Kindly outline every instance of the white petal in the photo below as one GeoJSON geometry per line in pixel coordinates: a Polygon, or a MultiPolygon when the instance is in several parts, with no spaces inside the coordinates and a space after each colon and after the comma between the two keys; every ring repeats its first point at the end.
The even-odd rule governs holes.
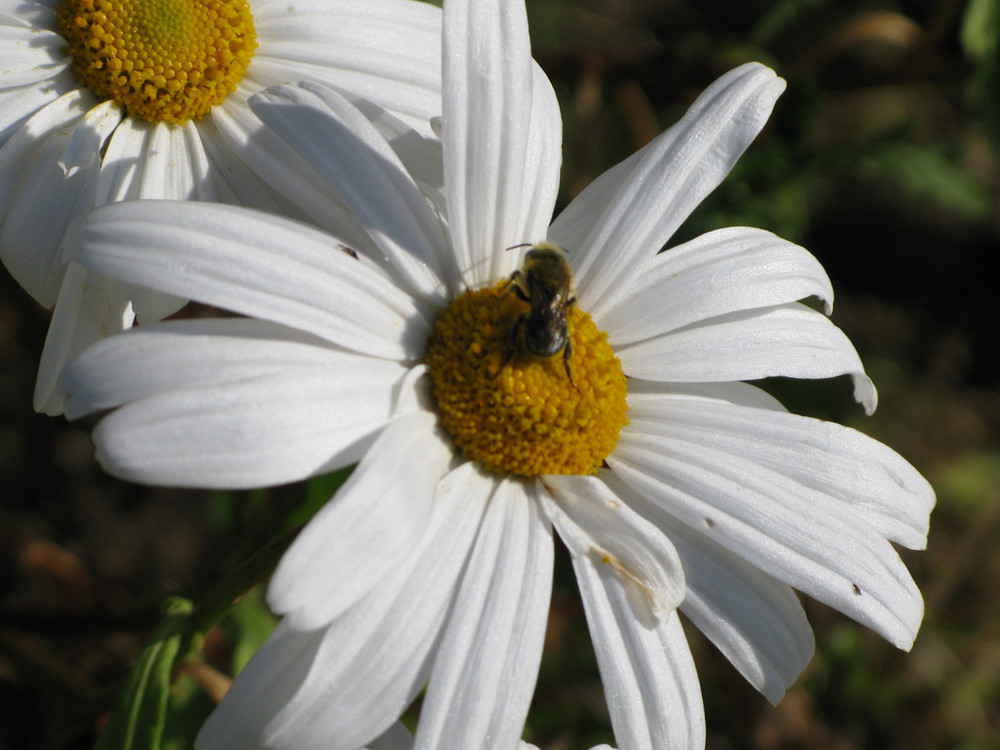
{"type": "Polygon", "coordinates": [[[588,476],[546,476],[544,482],[552,497],[543,496],[542,504],[571,554],[575,556],[590,555],[615,569],[619,576],[630,581],[647,596],[653,614],[662,619],[680,604],[685,594],[684,571],[675,549],[668,538],[626,504],[600,478],[588,476]]]}
{"type": "Polygon", "coordinates": [[[311,521],[283,557],[272,578],[267,600],[274,612],[286,616],[297,629],[310,630],[325,625],[350,608],[403,559],[425,532],[435,487],[444,476],[453,451],[449,443],[435,432],[436,416],[428,413],[417,413],[394,420],[380,434],[346,483],[311,521]],[[316,574],[317,570],[337,571],[336,579],[316,574]]]}
{"type": "Polygon", "coordinates": [[[53,313],[40,362],[34,397],[34,408],[51,416],[59,415],[64,408],[63,397],[56,393],[57,380],[64,367],[89,345],[111,334],[128,329],[133,323],[134,317],[127,293],[121,282],[101,277],[94,278],[76,264],[70,264],[65,275],[53,313]]]}
{"type": "Polygon", "coordinates": [[[749,460],[798,484],[825,494],[865,520],[888,539],[913,549],[923,549],[926,545],[930,514],[935,502],[934,489],[907,461],[883,444],[857,431],[831,422],[790,414],[693,398],[684,393],[677,395],[662,386],[653,386],[642,391],[629,393],[629,420],[638,432],[657,432],[693,444],[710,445],[713,449],[749,460]]]}
{"type": "Polygon", "coordinates": [[[236,678],[219,706],[209,716],[196,738],[195,750],[264,750],[260,735],[267,723],[281,707],[294,699],[315,666],[326,634],[324,630],[308,632],[297,631],[289,627],[287,623],[280,623],[236,678]]]}
{"type": "Polygon", "coordinates": [[[439,8],[406,0],[375,0],[358,3],[351,0],[307,0],[293,5],[283,2],[268,2],[254,8],[254,18],[260,44],[249,72],[264,86],[308,79],[323,82],[364,97],[395,112],[423,134],[430,135],[429,119],[440,114],[441,16],[439,8]]]}
{"type": "Polygon", "coordinates": [[[410,290],[435,303],[444,302],[446,289],[452,297],[457,291],[457,274],[442,226],[404,166],[383,136],[360,111],[338,92],[320,86],[303,84],[299,87],[278,86],[251,98],[251,107],[264,123],[332,185],[349,210],[365,228],[395,270],[406,282],[410,290]]]}
{"type": "Polygon", "coordinates": [[[577,277],[577,292],[582,307],[599,319],[616,306],[617,298],[646,267],[642,259],[654,256],[699,202],[719,184],[763,126],[785,84],[774,72],[756,62],[734,69],[714,82],[698,99],[679,122],[638,153],[621,169],[615,169],[594,181],[554,222],[549,237],[571,250],[577,277]]]}
{"type": "Polygon", "coordinates": [[[112,399],[136,395],[135,399],[106,417],[93,432],[99,459],[110,473],[136,481],[177,486],[240,488],[279,484],[334,470],[358,460],[393,411],[396,388],[405,370],[391,362],[328,351],[319,363],[280,365],[273,361],[254,364],[256,346],[281,352],[295,345],[213,335],[184,341],[184,336],[161,335],[153,325],[143,331],[128,332],[99,342],[67,368],[60,386],[67,395],[67,412],[74,414],[112,399]],[[188,383],[181,379],[187,373],[206,373],[188,383]],[[248,362],[242,369],[234,363],[242,351],[248,362]],[[147,368],[157,363],[164,367],[162,376],[147,368]],[[145,383],[140,380],[143,372],[151,373],[145,383]]]}
{"type": "Polygon", "coordinates": [[[72,71],[67,69],[49,79],[44,85],[29,85],[0,91],[0,144],[6,143],[37,112],[43,109],[49,104],[68,92],[78,90],[79,86],[73,77],[72,71]]]}
{"type": "Polygon", "coordinates": [[[720,650],[751,684],[775,705],[807,665],[814,651],[813,634],[801,605],[792,588],[764,573],[706,537],[693,531],[634,492],[611,472],[601,471],[602,478],[626,502],[657,524],[675,545],[685,571],[686,595],[680,609],[720,650]]]}
{"type": "Polygon", "coordinates": [[[339,238],[351,249],[374,258],[379,256],[370,238],[355,218],[348,212],[339,196],[316,174],[315,170],[266,127],[250,109],[245,90],[230,95],[220,106],[214,107],[199,128],[207,133],[204,141],[212,153],[213,163],[233,162],[237,177],[230,185],[230,191],[238,197],[237,203],[304,220],[308,220],[339,238]],[[217,153],[224,148],[225,155],[217,153]]]}
{"type": "Polygon", "coordinates": [[[118,201],[144,199],[214,200],[214,193],[209,173],[209,163],[193,121],[180,126],[163,123],[152,123],[129,116],[123,120],[110,139],[103,157],[96,201],[97,205],[118,201]]]}
{"type": "Polygon", "coordinates": [[[520,480],[504,480],[499,484],[490,501],[453,604],[452,612],[442,637],[421,711],[414,747],[428,749],[509,748],[521,737],[541,658],[552,580],[553,552],[551,528],[520,480]]]}
{"type": "Polygon", "coordinates": [[[431,327],[413,299],[372,268],[346,254],[335,238],[298,223],[236,207],[194,202],[132,201],[102,207],[90,214],[68,241],[69,256],[93,271],[224,308],[299,328],[361,353],[395,359],[420,358],[431,327]]]}
{"type": "Polygon", "coordinates": [[[0,89],[4,89],[38,83],[51,77],[69,66],[71,59],[65,54],[66,40],[55,32],[36,28],[32,29],[11,25],[0,18],[0,89]]]}
{"type": "MultiPolygon", "coordinates": [[[[457,580],[461,574],[489,496],[489,487],[469,478],[476,470],[468,463],[445,478],[435,496],[431,518],[423,538],[368,596],[319,634],[318,645],[313,636],[296,633],[285,621],[236,679],[225,699],[209,718],[199,737],[199,749],[265,747],[280,750],[354,750],[383,733],[417,694],[427,678],[430,656],[452,601],[457,580]],[[296,656],[296,639],[313,638],[313,653],[296,656]],[[288,647],[272,641],[290,640],[288,647]]],[[[314,570],[312,574],[330,580],[338,571],[314,570]]]]}
{"type": "Polygon", "coordinates": [[[718,382],[759,379],[778,376],[798,378],[827,378],[850,373],[854,384],[854,396],[870,415],[877,405],[877,393],[849,339],[823,315],[801,304],[793,304],[725,314],[660,336],[615,348],[624,371],[630,377],[660,382],[718,382]]]}
{"type": "Polygon", "coordinates": [[[647,381],[631,380],[628,384],[628,403],[632,403],[634,399],[648,395],[658,398],[660,394],[669,393],[672,398],[690,398],[700,402],[705,400],[783,412],[788,412],[778,400],[757,386],[742,382],[720,383],[675,383],[665,384],[647,381]]]}
{"type": "MultiPolygon", "coordinates": [[[[871,627],[900,648],[910,648],[924,613],[920,593],[892,545],[854,510],[820,492],[798,484],[737,454],[726,453],[713,447],[654,433],[645,422],[641,427],[627,425],[608,463],[614,472],[648,500],[762,570],[871,627]]],[[[669,424],[656,431],[669,431],[669,424]]]]}
{"type": "Polygon", "coordinates": [[[535,70],[530,54],[527,22],[523,4],[507,4],[494,0],[447,4],[444,10],[443,136],[448,212],[454,246],[465,283],[474,288],[510,272],[513,260],[503,251],[512,245],[542,240],[554,203],[561,156],[561,120],[551,87],[535,70]]]}
{"type": "Polygon", "coordinates": [[[618,305],[598,321],[601,329],[608,332],[610,343],[616,347],[654,337],[723,314],[784,304],[815,296],[827,302],[827,315],[832,309],[833,289],[821,265],[808,251],[763,230],[735,227],[711,232],[654,257],[629,290],[623,291],[618,305]]]}
{"type": "Polygon", "coordinates": [[[585,609],[618,746],[632,750],[696,750],[705,744],[705,721],[697,673],[676,611],[661,619],[655,618],[646,605],[646,601],[631,582],[622,579],[612,567],[602,563],[597,555],[573,556],[573,562],[585,609]]]}
{"type": "Polygon", "coordinates": [[[91,98],[71,93],[46,106],[12,137],[0,152],[0,202],[6,213],[0,237],[0,245],[3,261],[17,281],[43,306],[50,307],[55,303],[64,270],[60,244],[70,220],[92,207],[99,166],[99,154],[103,143],[119,121],[117,108],[103,104],[87,110],[91,98]]]}
{"type": "Polygon", "coordinates": [[[338,368],[363,366],[385,370],[390,381],[405,378],[406,366],[377,360],[368,363],[366,359],[334,349],[320,339],[293,329],[259,320],[242,318],[222,318],[172,321],[144,327],[99,343],[73,363],[60,384],[67,397],[67,414],[71,420],[93,412],[111,409],[127,402],[182,389],[234,383],[261,375],[277,374],[291,368],[325,367],[332,371],[338,368]]]}

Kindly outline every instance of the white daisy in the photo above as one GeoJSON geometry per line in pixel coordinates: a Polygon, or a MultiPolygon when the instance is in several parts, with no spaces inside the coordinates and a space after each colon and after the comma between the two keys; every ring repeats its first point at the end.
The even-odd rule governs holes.
{"type": "Polygon", "coordinates": [[[891,543],[923,547],[934,493],[918,473],[892,450],[853,430],[793,414],[746,380],[775,376],[817,378],[851,373],[859,400],[873,410],[876,394],[846,336],[799,299],[833,300],[827,275],[807,251],[761,230],[732,227],[657,254],[677,226],[720,181],[759,131],[785,84],[763,65],[747,64],[715,81],[676,126],[597,180],[549,226],[560,163],[560,117],[551,87],[532,65],[522,2],[447,0],[444,11],[443,196],[426,189],[367,115],[334,91],[312,84],[268,90],[250,102],[262,119],[324,179],[371,235],[354,258],[340,240],[300,224],[230,206],[142,202],[100,208],[81,225],[70,252],[86,269],[235,311],[246,318],[167,322],[104,340],[77,359],[63,379],[70,416],[111,409],[93,433],[101,461],[113,474],[147,483],[248,488],[302,479],[359,461],[349,480],[298,537],[273,575],[267,601],[284,618],[201,731],[199,747],[359,748],[384,732],[426,686],[414,748],[516,748],[538,668],[550,596],[554,527],[572,554],[619,748],[697,748],[706,741],[699,683],[678,612],[706,634],[757,689],[776,703],[811,658],[814,638],[793,588],[830,604],[908,650],[922,621],[922,597],[891,543]],[[556,268],[549,280],[527,265],[519,295],[510,286],[518,255],[504,248],[545,238],[565,248],[576,279],[576,303],[555,304],[550,322],[524,315],[560,285],[558,250],[543,251],[556,268]],[[561,346],[561,313],[566,312],[572,356],[561,346]],[[527,347],[548,344],[553,356],[534,356],[527,347]]]}
{"type": "Polygon", "coordinates": [[[247,97],[271,84],[313,78],[385,106],[429,136],[428,120],[440,113],[440,10],[411,0],[67,0],[0,0],[0,257],[15,278],[43,307],[56,307],[36,386],[35,408],[54,414],[62,409],[53,387],[62,365],[91,342],[140,320],[157,320],[177,309],[183,302],[95,278],[64,264],[59,244],[71,218],[103,203],[138,198],[216,200],[287,213],[293,209],[265,187],[246,164],[251,163],[266,183],[279,181],[282,161],[270,166],[255,154],[264,131],[247,107],[247,97]]]}

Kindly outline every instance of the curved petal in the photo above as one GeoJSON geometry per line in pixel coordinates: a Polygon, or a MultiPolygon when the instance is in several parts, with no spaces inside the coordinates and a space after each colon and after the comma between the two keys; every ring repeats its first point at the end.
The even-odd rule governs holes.
{"type": "Polygon", "coordinates": [[[449,443],[435,432],[436,417],[424,411],[394,420],[382,431],[343,487],[315,516],[284,555],[271,580],[267,602],[276,613],[286,616],[296,629],[309,630],[324,626],[353,606],[403,559],[425,532],[435,488],[445,474],[453,452],[449,443]],[[337,571],[335,579],[315,574],[317,570],[337,571]]]}
{"type": "Polygon", "coordinates": [[[644,597],[630,581],[623,580],[612,567],[604,564],[596,554],[573,555],[573,562],[585,609],[618,746],[636,750],[690,750],[704,747],[706,736],[704,714],[697,672],[676,610],[660,619],[653,616],[644,597]]]}
{"type": "Polygon", "coordinates": [[[543,240],[554,202],[561,158],[561,119],[551,86],[544,81],[531,60],[527,21],[523,4],[486,0],[446,4],[444,11],[443,137],[448,216],[453,243],[465,284],[471,288],[495,281],[513,268],[514,260],[504,250],[512,245],[543,240]]]}
{"type": "Polygon", "coordinates": [[[332,185],[349,211],[357,218],[394,269],[414,293],[438,305],[457,291],[457,274],[443,228],[409,173],[384,137],[361,112],[342,95],[326,87],[305,83],[298,86],[277,86],[250,99],[252,109],[270,129],[332,185]]]}
{"type": "Polygon", "coordinates": [[[668,424],[653,429],[646,422],[637,427],[634,422],[624,429],[618,444],[607,462],[614,472],[649,501],[762,570],[871,627],[900,648],[911,647],[924,612],[920,593],[892,545],[853,509],[823,493],[800,485],[738,454],[727,453],[712,446],[662,434],[671,430],[668,424]]]}
{"type": "Polygon", "coordinates": [[[814,652],[814,636],[800,602],[791,587],[764,573],[706,537],[693,531],[636,493],[610,471],[601,471],[601,477],[618,496],[657,525],[674,543],[685,572],[686,595],[680,609],[719,649],[750,683],[774,704],[779,702],[787,689],[806,667],[814,652]]]}
{"type": "Polygon", "coordinates": [[[681,603],[685,594],[684,571],[676,551],[668,538],[625,503],[600,478],[587,476],[546,476],[543,480],[552,497],[543,495],[542,504],[571,554],[578,556],[591,554],[616,570],[619,576],[629,581],[646,595],[653,613],[659,618],[664,618],[681,603]]]}
{"type": "Polygon", "coordinates": [[[105,418],[93,432],[99,460],[110,473],[139,482],[177,486],[240,488],[279,484],[334,470],[358,460],[394,410],[396,389],[406,370],[395,363],[310,346],[311,362],[285,365],[274,357],[297,347],[301,358],[304,346],[288,341],[269,341],[270,331],[244,336],[197,335],[198,327],[190,324],[181,334],[178,327],[151,326],[102,340],[66,369],[60,385],[67,397],[67,413],[75,415],[128,396],[135,398],[105,418]]]}
{"type": "Polygon", "coordinates": [[[435,750],[442,748],[495,748],[506,750],[514,745],[522,734],[541,658],[552,581],[553,551],[551,528],[536,503],[527,495],[521,480],[502,480],[492,496],[455,597],[452,611],[442,637],[421,711],[414,747],[435,750]]]}
{"type": "Polygon", "coordinates": [[[638,432],[669,435],[672,439],[705,446],[746,459],[795,483],[824,494],[858,515],[889,540],[915,550],[926,547],[930,513],[935,503],[934,489],[909,463],[885,445],[851,428],[808,417],[694,398],[685,393],[674,394],[669,387],[653,385],[641,392],[629,392],[630,428],[638,432]]]}
{"type": "Polygon", "coordinates": [[[13,276],[40,304],[49,308],[55,303],[64,271],[61,243],[70,220],[92,208],[100,163],[98,157],[103,144],[119,122],[120,115],[116,106],[108,104],[93,106],[91,96],[73,92],[59,98],[34,115],[0,150],[0,204],[5,212],[0,233],[0,255],[13,276]]]}
{"type": "MultiPolygon", "coordinates": [[[[72,70],[66,69],[47,80],[45,86],[28,85],[10,89],[5,89],[0,92],[0,147],[12,138],[35,114],[68,92],[78,91],[79,86],[73,77],[72,70]]],[[[1,178],[5,171],[0,171],[1,178]]]]}
{"type": "Polygon", "coordinates": [[[610,344],[617,347],[655,337],[700,321],[730,313],[785,304],[814,296],[826,302],[826,314],[832,312],[833,288],[823,268],[809,252],[766,231],[741,227],[732,227],[711,232],[654,257],[630,289],[623,291],[617,306],[598,321],[601,329],[608,332],[610,344]]]}
{"type": "MultiPolygon", "coordinates": [[[[341,239],[352,250],[372,258],[381,258],[380,254],[357,220],[348,212],[339,196],[316,174],[315,170],[266,127],[250,108],[246,91],[230,94],[221,105],[214,107],[199,127],[214,164],[232,163],[238,178],[232,181],[228,191],[238,196],[236,201],[228,201],[311,222],[341,239]]],[[[224,172],[218,169],[213,172],[213,176],[230,172],[228,167],[224,172]]]]}
{"type": "MultiPolygon", "coordinates": [[[[355,750],[385,732],[424,685],[429,669],[429,660],[452,601],[455,587],[482,519],[492,482],[484,487],[473,467],[465,464],[443,480],[432,504],[432,516],[420,541],[390,573],[355,606],[324,629],[310,633],[293,630],[286,619],[237,677],[228,694],[202,728],[197,745],[199,749],[265,747],[281,750],[355,750]]],[[[330,581],[339,571],[315,570],[311,574],[330,581]]]]}
{"type": "Polygon", "coordinates": [[[854,396],[870,415],[877,406],[877,393],[849,339],[823,315],[803,305],[796,304],[725,314],[657,337],[615,348],[624,371],[630,377],[660,382],[717,382],[759,379],[778,376],[797,378],[827,378],[850,373],[854,384],[854,396]]]}
{"type": "Polygon", "coordinates": [[[364,97],[394,112],[426,136],[430,134],[429,120],[441,112],[441,11],[437,7],[408,0],[367,0],[363,3],[346,0],[306,0],[293,5],[277,0],[254,4],[253,10],[259,45],[250,72],[262,87],[307,79],[318,80],[364,97]]]}
{"type": "Polygon", "coordinates": [[[55,417],[64,410],[64,397],[57,392],[57,379],[68,363],[90,345],[110,335],[131,328],[134,318],[128,295],[121,282],[88,274],[78,264],[69,264],[50,323],[37,374],[34,401],[35,410],[55,417]]]}
{"type": "Polygon", "coordinates": [[[298,328],[360,353],[399,360],[420,358],[430,330],[429,313],[417,308],[415,300],[394,286],[384,275],[348,255],[334,238],[298,223],[237,207],[193,202],[131,201],[102,207],[91,213],[67,242],[69,257],[93,271],[162,291],[298,328]]]}
{"type": "Polygon", "coordinates": [[[13,25],[4,17],[0,17],[0,89],[4,89],[38,83],[50,78],[70,65],[71,59],[65,52],[66,44],[65,39],[55,32],[39,28],[27,28],[21,24],[13,25]]]}
{"type": "Polygon", "coordinates": [[[578,297],[582,307],[598,319],[617,306],[619,296],[646,267],[642,259],[654,256],[699,202],[723,180],[741,154],[761,130],[785,84],[773,71],[757,63],[750,63],[734,69],[714,82],[695,102],[682,119],[632,158],[625,169],[613,169],[593,182],[554,222],[548,236],[569,249],[575,260],[578,297]]]}

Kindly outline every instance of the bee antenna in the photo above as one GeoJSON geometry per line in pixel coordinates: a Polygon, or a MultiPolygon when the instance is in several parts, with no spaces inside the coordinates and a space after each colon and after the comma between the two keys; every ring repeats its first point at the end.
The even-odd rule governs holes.
{"type": "Polygon", "coordinates": [[[508,251],[524,247],[531,247],[534,243],[526,242],[524,243],[516,244],[508,247],[504,250],[508,251]]]}

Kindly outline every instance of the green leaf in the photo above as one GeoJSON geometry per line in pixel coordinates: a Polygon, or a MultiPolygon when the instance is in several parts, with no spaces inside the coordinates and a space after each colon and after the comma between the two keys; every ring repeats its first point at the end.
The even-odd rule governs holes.
{"type": "Polygon", "coordinates": [[[116,702],[109,719],[96,744],[96,750],[159,750],[163,733],[172,672],[178,658],[189,615],[193,609],[192,602],[175,597],[167,602],[164,617],[140,656],[116,702]]]}
{"type": "Polygon", "coordinates": [[[234,641],[232,661],[233,673],[238,674],[250,659],[264,643],[276,626],[278,618],[269,611],[264,601],[263,586],[258,585],[244,596],[230,611],[227,619],[228,629],[231,633],[234,641]]]}

